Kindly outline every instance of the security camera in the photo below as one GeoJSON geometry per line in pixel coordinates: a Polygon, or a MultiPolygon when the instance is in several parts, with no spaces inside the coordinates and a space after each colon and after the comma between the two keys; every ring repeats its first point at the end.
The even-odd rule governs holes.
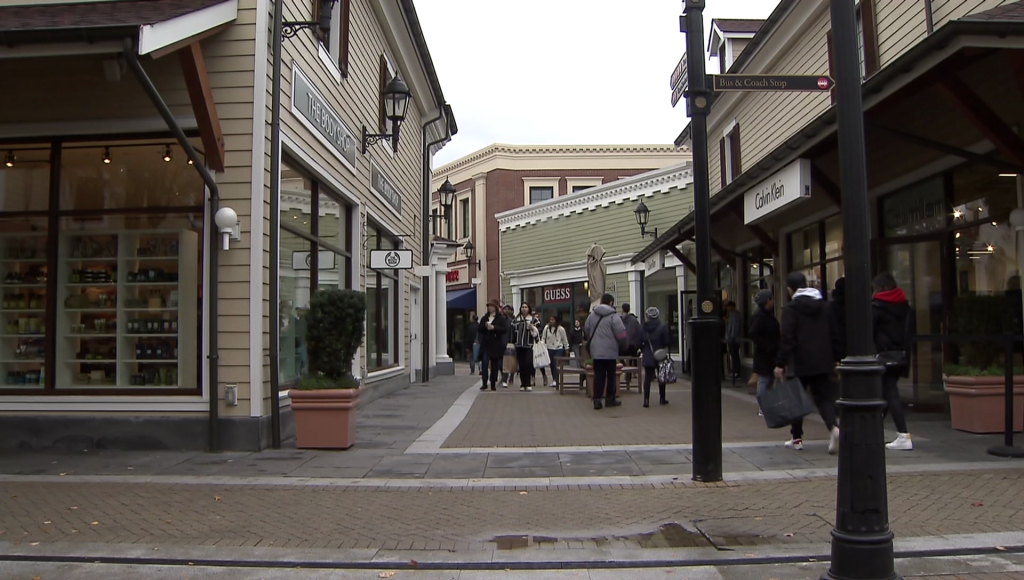
{"type": "Polygon", "coordinates": [[[214,221],[220,232],[222,237],[222,247],[225,251],[229,249],[229,244],[231,237],[239,237],[237,232],[239,225],[237,214],[234,210],[228,207],[221,207],[214,216],[214,221]]]}

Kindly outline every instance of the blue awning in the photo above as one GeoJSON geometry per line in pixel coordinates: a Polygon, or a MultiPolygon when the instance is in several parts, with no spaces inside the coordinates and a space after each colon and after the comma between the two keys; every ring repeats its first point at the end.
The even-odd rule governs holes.
{"type": "Polygon", "coordinates": [[[447,309],[456,309],[475,310],[477,306],[476,291],[475,286],[474,288],[450,291],[447,292],[447,309]]]}

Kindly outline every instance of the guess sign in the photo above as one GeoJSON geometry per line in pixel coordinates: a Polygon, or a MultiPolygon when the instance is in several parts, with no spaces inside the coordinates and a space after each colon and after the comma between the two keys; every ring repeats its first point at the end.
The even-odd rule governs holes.
{"type": "Polygon", "coordinates": [[[451,270],[446,273],[446,282],[449,283],[459,282],[460,278],[460,270],[451,270]]]}
{"type": "Polygon", "coordinates": [[[556,287],[549,287],[544,289],[543,298],[544,303],[548,303],[570,302],[572,299],[572,291],[571,286],[560,286],[556,287]]]}

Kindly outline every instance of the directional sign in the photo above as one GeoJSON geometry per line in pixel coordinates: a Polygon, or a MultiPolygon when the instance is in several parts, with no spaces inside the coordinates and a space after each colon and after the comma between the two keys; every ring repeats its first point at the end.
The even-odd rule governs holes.
{"type": "Polygon", "coordinates": [[[375,270],[398,269],[411,269],[413,266],[413,257],[412,250],[404,249],[392,249],[388,250],[370,250],[370,268],[375,270]]]}
{"type": "Polygon", "coordinates": [[[721,75],[711,75],[713,87],[715,92],[734,91],[787,91],[826,92],[831,90],[835,85],[834,80],[826,75],[752,75],[725,74],[721,75]]]}

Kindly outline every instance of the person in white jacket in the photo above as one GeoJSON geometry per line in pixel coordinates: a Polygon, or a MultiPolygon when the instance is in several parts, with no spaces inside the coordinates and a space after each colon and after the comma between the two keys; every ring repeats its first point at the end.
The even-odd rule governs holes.
{"type": "MultiPolygon", "coordinates": [[[[550,361],[551,377],[550,386],[557,389],[557,374],[556,357],[563,357],[568,350],[569,346],[566,332],[560,321],[556,316],[552,315],[549,320],[542,333],[542,339],[548,351],[550,361]]],[[[546,370],[542,368],[541,371],[544,382],[547,382],[546,370]]]]}

